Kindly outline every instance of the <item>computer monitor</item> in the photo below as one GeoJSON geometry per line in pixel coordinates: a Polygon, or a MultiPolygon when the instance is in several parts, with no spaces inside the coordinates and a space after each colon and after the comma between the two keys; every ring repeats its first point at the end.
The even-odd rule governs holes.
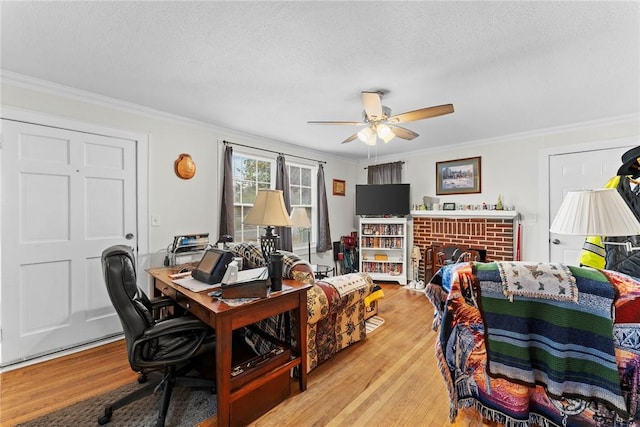
{"type": "Polygon", "coordinates": [[[197,266],[192,272],[192,277],[200,281],[211,284],[216,283],[220,283],[226,271],[228,265],[233,259],[233,255],[231,251],[222,250],[215,248],[211,248],[206,251],[197,266]]]}

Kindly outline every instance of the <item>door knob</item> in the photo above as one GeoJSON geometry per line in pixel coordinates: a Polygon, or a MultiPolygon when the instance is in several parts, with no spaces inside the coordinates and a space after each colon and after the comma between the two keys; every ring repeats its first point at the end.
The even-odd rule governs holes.
{"type": "Polygon", "coordinates": [[[552,240],[552,243],[556,245],[560,244],[560,240],[556,238],[552,240]]]}
{"type": "Polygon", "coordinates": [[[128,240],[132,240],[134,238],[134,234],[131,233],[127,233],[125,236],[126,239],[128,240]]]}

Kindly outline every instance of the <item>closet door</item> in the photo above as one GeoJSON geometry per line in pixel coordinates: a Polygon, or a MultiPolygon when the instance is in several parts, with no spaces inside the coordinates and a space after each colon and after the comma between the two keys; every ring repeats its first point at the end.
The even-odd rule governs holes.
{"type": "Polygon", "coordinates": [[[3,366],[103,338],[121,332],[121,325],[107,295],[101,271],[101,253],[107,246],[124,243],[137,249],[136,198],[136,141],[2,119],[2,280],[1,290],[2,362],[3,366]]]}
{"type": "MultiPolygon", "coordinates": [[[[550,224],[552,223],[565,195],[570,191],[604,188],[609,179],[616,175],[617,171],[622,164],[621,159],[622,154],[637,144],[629,146],[559,154],[550,156],[549,161],[549,192],[550,224]]],[[[578,265],[579,254],[584,242],[584,236],[557,235],[559,234],[550,234],[549,258],[550,262],[559,262],[571,265],[578,265]]]]}

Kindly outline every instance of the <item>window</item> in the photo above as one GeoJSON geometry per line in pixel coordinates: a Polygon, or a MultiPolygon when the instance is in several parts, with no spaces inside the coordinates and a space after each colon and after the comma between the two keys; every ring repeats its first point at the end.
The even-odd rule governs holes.
{"type": "Polygon", "coordinates": [[[244,225],[243,220],[246,216],[249,210],[253,205],[258,190],[273,188],[275,185],[275,160],[233,154],[233,161],[234,212],[234,241],[239,242],[243,242],[258,241],[259,227],[255,226],[244,225]]]}
{"type": "MultiPolygon", "coordinates": [[[[233,158],[234,215],[234,241],[239,242],[258,241],[259,236],[262,232],[259,226],[243,225],[243,221],[254,202],[258,190],[263,189],[275,188],[276,160],[268,158],[244,154],[238,154],[234,153],[233,158]]],[[[315,208],[316,192],[316,184],[314,178],[317,166],[311,166],[287,162],[290,184],[290,193],[291,209],[298,207],[304,207],[313,225],[314,219],[313,213],[315,208]]],[[[312,236],[312,230],[299,229],[292,226],[293,249],[307,249],[309,241],[313,241],[312,236]]]]}
{"type": "MultiPolygon", "coordinates": [[[[304,207],[308,217],[313,225],[313,210],[315,198],[315,186],[312,179],[314,167],[292,164],[288,166],[290,185],[290,198],[292,211],[296,207],[304,207]]],[[[292,227],[292,242],[294,248],[307,248],[312,234],[313,227],[310,229],[300,229],[296,227],[292,227]]]]}

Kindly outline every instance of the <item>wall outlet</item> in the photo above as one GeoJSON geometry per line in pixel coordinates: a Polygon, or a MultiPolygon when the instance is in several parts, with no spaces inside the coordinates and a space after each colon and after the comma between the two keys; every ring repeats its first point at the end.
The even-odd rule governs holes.
{"type": "Polygon", "coordinates": [[[160,226],[160,219],[159,215],[152,215],[151,218],[151,226],[157,227],[160,226]]]}

